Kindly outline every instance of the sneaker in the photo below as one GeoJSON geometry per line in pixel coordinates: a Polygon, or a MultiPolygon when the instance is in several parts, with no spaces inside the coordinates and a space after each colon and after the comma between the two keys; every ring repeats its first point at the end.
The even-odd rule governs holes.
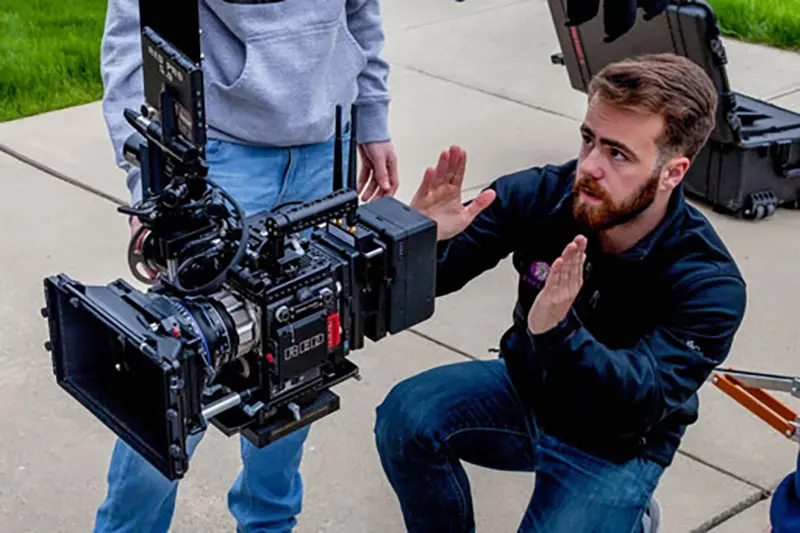
{"type": "Polygon", "coordinates": [[[661,518],[661,508],[655,498],[651,498],[650,502],[642,519],[642,531],[645,533],[662,533],[661,518]]]}

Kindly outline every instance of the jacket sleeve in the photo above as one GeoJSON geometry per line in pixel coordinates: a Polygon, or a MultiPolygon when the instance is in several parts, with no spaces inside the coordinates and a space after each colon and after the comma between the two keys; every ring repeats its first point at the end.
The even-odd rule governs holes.
{"type": "Polygon", "coordinates": [[[548,199],[543,169],[531,168],[498,178],[486,188],[496,191],[496,199],[475,218],[465,230],[452,238],[438,243],[437,296],[443,296],[461,289],[470,281],[495,266],[515,250],[523,238],[530,238],[536,233],[532,230],[545,212],[548,199]]]}
{"type": "Polygon", "coordinates": [[[650,428],[683,406],[700,388],[714,369],[727,358],[735,335],[743,319],[746,305],[746,285],[740,278],[726,275],[714,275],[695,281],[687,288],[674,289],[679,295],[673,309],[663,314],[670,319],[629,349],[611,349],[606,347],[582,326],[572,310],[558,326],[541,334],[527,333],[532,349],[546,369],[545,387],[549,393],[555,390],[567,411],[563,416],[575,419],[600,421],[603,428],[616,436],[643,435],[650,428]]]}
{"type": "Polygon", "coordinates": [[[360,143],[383,142],[391,139],[388,124],[388,117],[390,98],[388,85],[389,63],[381,56],[385,41],[385,36],[380,8],[380,0],[347,0],[346,8],[348,29],[366,57],[366,65],[357,80],[358,94],[355,103],[358,107],[357,116],[358,123],[357,140],[360,143]]]}
{"type": "Polygon", "coordinates": [[[101,73],[104,89],[102,103],[102,109],[113,147],[117,166],[127,172],[127,185],[132,195],[132,203],[137,202],[141,197],[140,171],[125,161],[123,157],[123,147],[126,140],[135,130],[129,125],[123,115],[124,108],[139,109],[144,101],[139,16],[139,6],[137,0],[108,0],[104,32],[101,42],[101,73]]]}

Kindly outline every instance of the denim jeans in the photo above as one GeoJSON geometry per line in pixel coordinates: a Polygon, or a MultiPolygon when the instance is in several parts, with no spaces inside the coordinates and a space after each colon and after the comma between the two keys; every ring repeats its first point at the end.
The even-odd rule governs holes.
{"type": "Polygon", "coordinates": [[[638,533],[642,531],[642,517],[663,471],[659,464],[637,458],[623,464],[616,464],[567,445],[537,430],[534,416],[526,412],[516,394],[502,359],[451,364],[431,369],[396,385],[377,409],[375,436],[382,466],[398,498],[408,533],[473,532],[475,527],[469,481],[461,461],[499,470],[535,472],[535,484],[529,504],[522,517],[518,531],[542,533],[638,533]]]}
{"type": "MultiPolygon", "coordinates": [[[[229,192],[248,214],[291,201],[308,201],[332,191],[334,147],[333,139],[326,143],[281,149],[253,147],[210,139],[207,146],[209,177],[229,192]]],[[[261,449],[240,436],[241,456],[243,467],[228,494],[228,507],[237,522],[239,533],[281,533],[291,531],[301,510],[303,485],[299,471],[304,443],[311,428],[307,426],[261,449]]],[[[94,532],[99,533],[166,533],[170,527],[177,497],[178,481],[171,482],[125,443],[119,439],[113,450],[107,481],[108,487],[106,499],[98,509],[94,532]]],[[[187,448],[191,456],[202,439],[201,435],[188,439],[187,448]]],[[[349,136],[346,132],[343,138],[343,160],[346,172],[349,136]]]]}

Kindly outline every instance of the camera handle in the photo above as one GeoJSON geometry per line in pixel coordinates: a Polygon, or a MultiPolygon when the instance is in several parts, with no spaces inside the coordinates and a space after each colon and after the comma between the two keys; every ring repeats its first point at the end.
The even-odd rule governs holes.
{"type": "Polygon", "coordinates": [[[356,190],[357,146],[357,106],[352,103],[350,117],[350,140],[348,148],[349,153],[346,184],[344,180],[342,118],[342,105],[337,105],[335,109],[335,130],[332,192],[318,199],[305,202],[285,210],[278,210],[270,214],[265,221],[265,229],[268,239],[266,249],[267,271],[274,275],[280,275],[283,271],[283,267],[293,259],[293,254],[286,255],[286,238],[292,235],[325,223],[334,222],[350,233],[355,233],[356,229],[359,200],[356,190]]]}

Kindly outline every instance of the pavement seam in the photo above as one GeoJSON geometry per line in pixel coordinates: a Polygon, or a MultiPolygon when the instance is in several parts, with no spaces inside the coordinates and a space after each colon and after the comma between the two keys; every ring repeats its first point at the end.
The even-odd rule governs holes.
{"type": "Polygon", "coordinates": [[[399,62],[395,62],[392,67],[396,68],[399,67],[412,72],[423,75],[461,87],[484,95],[496,98],[555,116],[566,119],[576,123],[581,122],[577,119],[569,115],[527,102],[505,95],[475,86],[437,74],[432,73],[423,69],[399,62]]]}
{"type": "Polygon", "coordinates": [[[484,183],[468,187],[462,190],[462,194],[464,193],[468,193],[484,189],[492,183],[492,181],[489,181],[484,183]]]}
{"type": "Polygon", "coordinates": [[[770,496],[769,492],[759,491],[749,496],[703,523],[699,526],[691,530],[690,533],[705,533],[751,508],[762,501],[767,500],[770,496]]]}
{"type": "Polygon", "coordinates": [[[101,190],[86,184],[75,178],[71,177],[28,156],[11,148],[0,142],[0,151],[16,159],[49,175],[81,189],[118,205],[126,205],[123,201],[101,190]]]}
{"type": "Polygon", "coordinates": [[[685,457],[695,461],[722,474],[732,478],[740,482],[765,493],[769,494],[770,490],[755,483],[732,472],[707,461],[692,453],[681,449],[677,452],[685,457]]]}
{"type": "Polygon", "coordinates": [[[422,338],[447,350],[471,360],[476,361],[480,360],[480,358],[474,355],[450,345],[427,334],[421,332],[413,328],[411,328],[407,331],[422,338]]]}
{"type": "Polygon", "coordinates": [[[778,99],[795,94],[796,93],[800,92],[800,87],[796,87],[782,92],[772,96],[766,98],[766,101],[771,102],[778,99]]]}

